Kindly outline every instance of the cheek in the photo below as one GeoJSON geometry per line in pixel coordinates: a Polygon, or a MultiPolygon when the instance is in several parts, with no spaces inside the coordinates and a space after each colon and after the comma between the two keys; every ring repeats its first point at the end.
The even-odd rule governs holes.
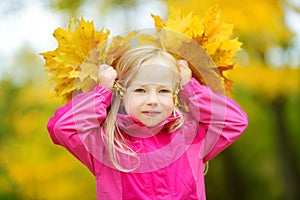
{"type": "Polygon", "coordinates": [[[124,103],[124,107],[126,112],[129,114],[131,113],[139,107],[140,103],[141,100],[135,96],[133,95],[128,95],[126,96],[125,96],[123,101],[124,103]]]}
{"type": "Polygon", "coordinates": [[[161,100],[161,104],[164,108],[167,113],[167,114],[171,114],[174,108],[173,98],[171,97],[167,97],[169,98],[165,98],[161,100]]]}

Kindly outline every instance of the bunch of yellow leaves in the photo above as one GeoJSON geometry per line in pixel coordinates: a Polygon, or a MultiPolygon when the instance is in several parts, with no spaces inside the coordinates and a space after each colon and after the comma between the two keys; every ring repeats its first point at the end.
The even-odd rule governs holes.
{"type": "Polygon", "coordinates": [[[158,16],[152,15],[155,21],[156,35],[146,34],[140,34],[136,31],[131,31],[127,35],[123,36],[118,35],[109,40],[109,30],[105,30],[96,31],[92,22],[87,22],[83,19],[76,21],[71,21],[70,25],[65,29],[59,28],[54,31],[54,36],[57,40],[58,44],[58,48],[53,51],[41,53],[46,61],[45,66],[46,70],[50,75],[50,81],[54,83],[54,89],[57,95],[68,101],[76,94],[89,91],[96,86],[97,82],[98,69],[101,64],[106,64],[114,66],[119,57],[123,55],[126,51],[132,48],[130,44],[132,41],[157,46],[176,54],[181,58],[188,60],[194,77],[203,84],[210,86],[214,91],[222,93],[231,91],[232,85],[232,81],[226,78],[222,71],[233,68],[234,64],[232,59],[236,51],[240,49],[241,44],[237,39],[231,39],[233,25],[227,24],[221,20],[219,6],[213,7],[202,17],[191,12],[187,15],[183,15],[180,10],[171,9],[166,23],[158,16]]]}
{"type": "Polygon", "coordinates": [[[76,95],[77,93],[90,91],[96,84],[99,65],[104,64],[112,65],[115,60],[126,52],[129,48],[129,41],[136,36],[137,32],[133,31],[124,36],[116,36],[109,42],[109,30],[103,31],[105,30],[96,31],[92,22],[87,22],[82,18],[79,22],[79,24],[72,20],[67,29],[58,28],[54,32],[54,36],[57,40],[58,44],[58,48],[52,51],[41,53],[46,61],[45,66],[46,70],[50,75],[50,81],[54,83],[54,89],[57,95],[68,101],[72,99],[73,95],[76,95]]]}
{"type": "MultiPolygon", "coordinates": [[[[223,73],[225,70],[232,69],[235,64],[232,60],[235,54],[241,47],[242,43],[238,41],[238,38],[232,39],[233,29],[234,25],[225,23],[221,18],[221,12],[218,4],[208,10],[203,17],[198,14],[196,14],[192,11],[186,15],[182,14],[181,10],[177,9],[171,8],[167,19],[165,22],[159,16],[153,15],[152,16],[154,19],[156,28],[161,28],[169,30],[172,30],[185,35],[189,38],[191,38],[204,48],[204,49],[210,56],[214,62],[216,70],[215,77],[219,76],[222,80],[225,87],[226,92],[232,91],[232,81],[227,78],[223,73]]],[[[197,78],[202,84],[207,84],[204,79],[209,80],[209,77],[203,78],[203,74],[199,74],[196,69],[193,70],[193,66],[190,66],[193,71],[193,76],[197,78]]],[[[193,53],[193,48],[189,50],[193,53]]],[[[172,44],[163,44],[166,45],[174,45],[172,44]]],[[[216,88],[217,91],[222,89],[216,88]]],[[[213,67],[212,65],[207,67],[213,67]]]]}

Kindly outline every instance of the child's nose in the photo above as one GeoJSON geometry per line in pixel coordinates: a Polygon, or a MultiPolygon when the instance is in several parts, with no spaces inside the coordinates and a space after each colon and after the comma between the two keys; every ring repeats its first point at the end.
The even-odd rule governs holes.
{"type": "Polygon", "coordinates": [[[147,105],[152,106],[157,106],[158,104],[158,100],[156,95],[154,94],[149,94],[146,101],[147,105]]]}

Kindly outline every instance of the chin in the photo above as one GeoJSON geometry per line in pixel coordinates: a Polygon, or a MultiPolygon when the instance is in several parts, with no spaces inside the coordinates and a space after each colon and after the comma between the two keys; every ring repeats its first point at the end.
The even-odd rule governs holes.
{"type": "Polygon", "coordinates": [[[148,127],[154,127],[160,124],[162,121],[158,121],[160,122],[147,123],[143,123],[148,127]]]}

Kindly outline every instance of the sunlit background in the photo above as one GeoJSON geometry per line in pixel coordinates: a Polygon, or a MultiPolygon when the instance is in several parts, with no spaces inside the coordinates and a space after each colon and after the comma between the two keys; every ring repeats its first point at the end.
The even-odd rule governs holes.
{"type": "Polygon", "coordinates": [[[0,6],[0,199],[63,199],[96,199],[94,178],[86,168],[62,148],[53,145],[46,130],[46,124],[56,108],[62,105],[61,99],[54,98],[43,66],[44,61],[39,53],[56,49],[57,43],[52,34],[57,27],[66,27],[72,17],[80,19],[93,20],[95,25],[99,30],[103,27],[110,29],[113,35],[134,29],[154,27],[150,13],[166,17],[171,6],[180,7],[186,12],[193,11],[203,13],[210,7],[218,3],[222,11],[222,16],[226,22],[235,24],[234,33],[243,44],[243,49],[236,57],[239,66],[227,75],[234,80],[235,92],[231,95],[249,115],[249,126],[244,135],[235,143],[212,161],[206,179],[207,195],[209,200],[274,200],[300,200],[300,127],[299,123],[300,117],[300,0],[265,0],[261,1],[245,0],[108,0],[97,1],[89,0],[0,0],[0,6]]]}

